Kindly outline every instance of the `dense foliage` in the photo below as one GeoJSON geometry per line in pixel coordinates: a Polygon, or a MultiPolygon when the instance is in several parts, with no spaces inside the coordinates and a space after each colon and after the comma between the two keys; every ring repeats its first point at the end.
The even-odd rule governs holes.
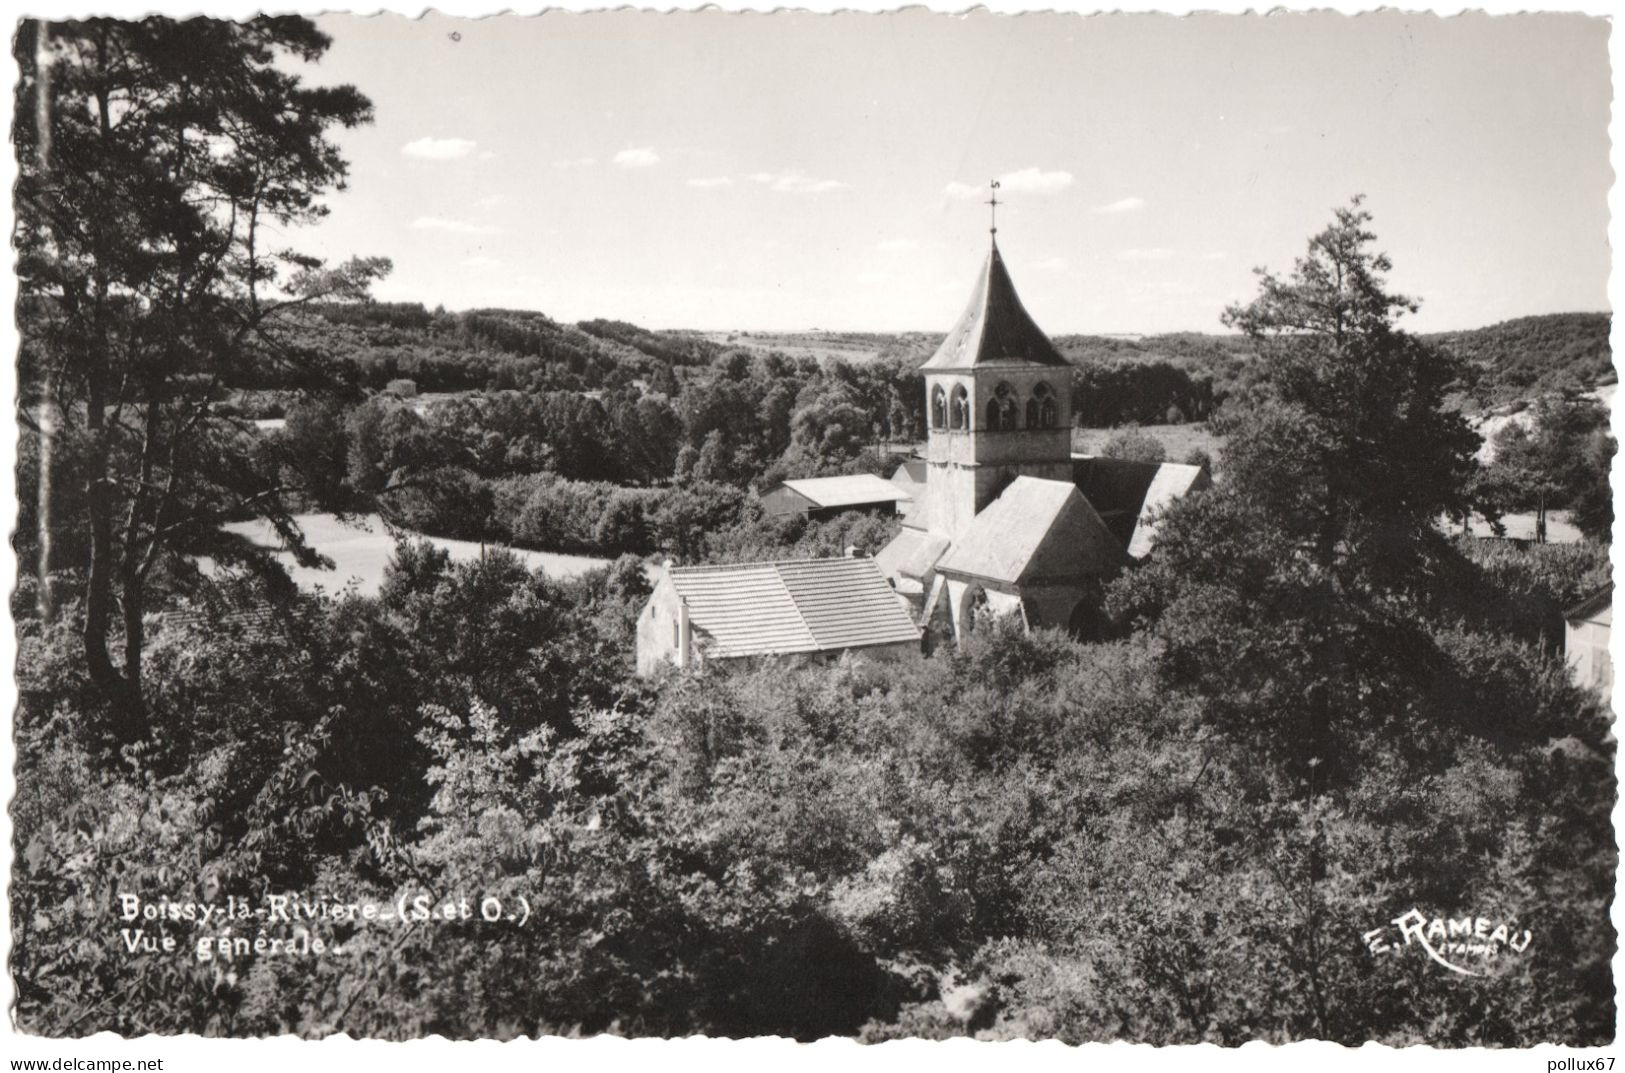
{"type": "Polygon", "coordinates": [[[1470,399],[1485,407],[1514,403],[1540,394],[1584,389],[1614,378],[1609,335],[1612,318],[1606,313],[1566,313],[1519,318],[1478,329],[1435,334],[1427,338],[1466,361],[1468,369],[1463,381],[1470,399]]]}
{"type": "Polygon", "coordinates": [[[159,630],[152,663],[166,733],[111,764],[74,714],[86,695],[60,631],[25,628],[16,920],[20,1019],[33,1032],[86,1031],[491,1036],[577,1032],[1020,1037],[1226,1042],[1323,1036],[1344,1041],[1597,1044],[1610,1037],[1611,746],[1602,712],[1535,648],[1443,622],[1424,625],[1432,685],[1401,727],[1377,719],[1407,700],[1364,705],[1374,720],[1347,739],[1354,752],[1321,782],[1286,779],[1277,741],[1220,721],[1207,698],[1168,685],[1161,646],[1148,635],[1096,646],[996,627],[927,660],[889,665],[742,667],[642,684],[628,678],[631,622],[645,590],[635,567],[567,587],[537,580],[499,557],[461,566],[405,548],[381,597],[291,609],[289,625],[253,632],[214,618],[159,630]],[[323,956],[197,956],[197,943],[222,929],[165,923],[180,952],[126,956],[117,929],[118,896],[256,899],[285,890],[391,903],[402,895],[530,902],[528,923],[312,924],[345,952],[323,956]],[[1375,960],[1361,937],[1414,905],[1444,913],[1506,913],[1535,929],[1528,956],[1504,958],[1487,978],[1452,978],[1424,958],[1375,960]]]}

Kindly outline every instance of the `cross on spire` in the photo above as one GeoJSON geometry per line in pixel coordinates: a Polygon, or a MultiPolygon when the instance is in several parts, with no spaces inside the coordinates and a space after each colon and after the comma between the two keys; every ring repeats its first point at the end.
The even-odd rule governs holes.
{"type": "Polygon", "coordinates": [[[985,203],[990,205],[990,234],[996,236],[997,231],[996,222],[996,213],[998,202],[996,192],[1000,187],[999,181],[990,179],[990,199],[985,203]]]}

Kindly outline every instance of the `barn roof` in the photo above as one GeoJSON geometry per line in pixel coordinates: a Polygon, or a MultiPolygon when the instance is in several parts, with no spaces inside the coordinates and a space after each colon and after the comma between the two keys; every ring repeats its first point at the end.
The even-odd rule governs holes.
{"type": "Polygon", "coordinates": [[[892,482],[875,474],[856,474],[843,476],[787,480],[782,485],[809,500],[815,508],[831,508],[893,502],[910,499],[910,493],[892,482]]]}
{"type": "Polygon", "coordinates": [[[935,353],[921,368],[927,370],[967,369],[980,366],[1021,365],[1066,366],[1067,362],[1023,307],[995,242],[990,250],[966,310],[935,353]]]}
{"type": "Polygon", "coordinates": [[[1050,577],[1072,577],[1107,572],[1123,563],[1123,548],[1076,486],[1067,482],[1023,476],[1016,478],[1000,496],[974,517],[961,537],[938,562],[938,571],[967,575],[1010,584],[1050,577]]]}
{"type": "Polygon", "coordinates": [[[707,654],[718,657],[805,653],[919,641],[920,631],[871,558],[842,558],[670,568],[667,576],[688,608],[690,624],[710,637],[707,654]]]}

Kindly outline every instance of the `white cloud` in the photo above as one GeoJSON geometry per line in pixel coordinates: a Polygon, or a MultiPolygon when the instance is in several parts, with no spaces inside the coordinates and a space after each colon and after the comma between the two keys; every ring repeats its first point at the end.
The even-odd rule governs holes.
{"type": "Polygon", "coordinates": [[[627,148],[617,153],[613,159],[614,163],[619,166],[633,168],[646,168],[659,163],[660,158],[657,152],[651,147],[627,148]]]}
{"type": "MultiPolygon", "coordinates": [[[[1074,181],[1073,173],[1062,170],[1043,170],[1036,167],[1030,167],[1006,173],[997,178],[1001,192],[1013,192],[1044,195],[1056,193],[1072,185],[1074,181]]],[[[948,197],[961,200],[970,200],[983,198],[991,191],[986,184],[975,185],[954,181],[945,186],[945,193],[948,197]]]]}
{"type": "Polygon", "coordinates": [[[592,157],[571,158],[552,162],[553,167],[561,170],[590,167],[596,163],[596,158],[592,157]]]}
{"type": "Polygon", "coordinates": [[[489,209],[494,208],[502,204],[506,201],[505,195],[497,194],[491,194],[479,198],[476,204],[482,208],[489,209]]]}
{"type": "Polygon", "coordinates": [[[1092,211],[1101,214],[1117,214],[1135,211],[1144,207],[1146,203],[1144,199],[1137,196],[1130,196],[1108,203],[1095,206],[1092,211]]]}
{"type": "Polygon", "coordinates": [[[1228,256],[1226,251],[1213,251],[1203,255],[1201,260],[1210,261],[1218,261],[1225,260],[1228,256]]]}
{"type": "Polygon", "coordinates": [[[441,217],[418,217],[409,225],[414,229],[468,235],[488,235],[498,233],[500,229],[489,225],[476,224],[471,222],[441,217]]]}
{"type": "Polygon", "coordinates": [[[850,187],[847,183],[831,179],[819,179],[808,176],[796,171],[782,171],[780,172],[758,172],[747,177],[753,181],[766,185],[775,192],[792,193],[808,193],[815,194],[850,187]]]}
{"type": "Polygon", "coordinates": [[[402,155],[418,159],[443,161],[463,158],[469,156],[477,146],[475,141],[459,138],[443,138],[423,137],[405,144],[400,151],[402,155]]]}
{"type": "Polygon", "coordinates": [[[1175,251],[1167,248],[1158,247],[1156,248],[1133,248],[1122,250],[1118,255],[1119,259],[1130,261],[1156,261],[1167,260],[1175,255],[1175,251]]]}
{"type": "Polygon", "coordinates": [[[1069,267],[1069,262],[1065,257],[1053,256],[1033,263],[1036,269],[1059,272],[1064,271],[1069,267]]]}
{"type": "Polygon", "coordinates": [[[700,177],[687,179],[685,184],[692,188],[705,189],[725,187],[733,185],[734,180],[727,176],[719,176],[715,177],[700,177]]]}
{"type": "Polygon", "coordinates": [[[1049,194],[1058,192],[1072,185],[1074,178],[1071,173],[1063,170],[1043,171],[1033,166],[1000,176],[998,180],[1002,190],[1034,194],[1049,194]]]}
{"type": "Polygon", "coordinates": [[[883,252],[898,252],[916,249],[919,245],[915,240],[904,238],[884,240],[878,243],[876,248],[883,252]]]}

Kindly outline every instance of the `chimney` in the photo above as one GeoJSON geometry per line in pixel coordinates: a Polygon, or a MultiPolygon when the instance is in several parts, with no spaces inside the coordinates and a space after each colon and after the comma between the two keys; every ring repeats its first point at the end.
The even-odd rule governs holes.
{"type": "Polygon", "coordinates": [[[848,545],[845,550],[845,557],[849,559],[866,558],[865,554],[855,545],[848,545]]]}

